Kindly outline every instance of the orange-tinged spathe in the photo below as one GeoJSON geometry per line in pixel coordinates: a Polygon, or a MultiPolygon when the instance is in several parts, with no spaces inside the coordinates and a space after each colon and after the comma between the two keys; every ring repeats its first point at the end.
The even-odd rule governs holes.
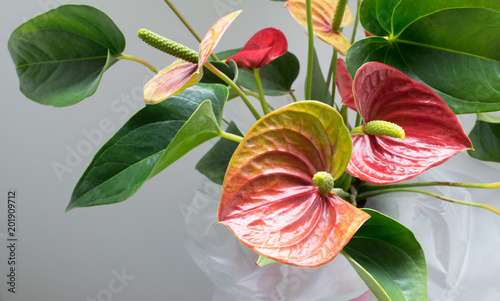
{"type": "Polygon", "coordinates": [[[187,88],[194,85],[200,81],[202,77],[203,65],[205,63],[225,31],[236,17],[241,13],[241,10],[227,15],[218,20],[210,29],[202,40],[199,46],[199,56],[198,63],[196,64],[177,59],[174,63],[162,70],[144,85],[144,95],[146,104],[156,104],[172,96],[180,93],[187,88]]]}
{"type": "Polygon", "coordinates": [[[312,178],[319,172],[326,172],[335,180],[343,173],[349,161],[351,150],[351,140],[349,132],[344,125],[340,114],[331,107],[319,102],[311,101],[302,101],[281,108],[261,118],[247,133],[232,157],[224,181],[223,190],[219,204],[218,220],[232,231],[240,241],[261,255],[279,262],[297,266],[312,267],[324,264],[332,260],[343,248],[369,215],[341,199],[338,195],[332,193],[322,194],[312,178]]]}
{"type": "MultiPolygon", "coordinates": [[[[341,54],[345,56],[350,45],[349,40],[340,31],[333,31],[332,27],[332,23],[337,3],[337,0],[311,0],[312,12],[313,31],[316,36],[325,42],[331,45],[341,54]]],[[[292,15],[300,25],[307,29],[307,21],[305,0],[289,0],[285,5],[289,10],[292,15]]],[[[348,6],[346,6],[343,18],[340,27],[343,27],[353,23],[354,20],[348,6]]]]}

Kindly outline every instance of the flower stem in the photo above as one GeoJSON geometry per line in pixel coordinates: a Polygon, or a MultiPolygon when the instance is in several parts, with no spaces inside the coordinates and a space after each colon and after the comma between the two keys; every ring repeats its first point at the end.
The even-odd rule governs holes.
{"type": "Polygon", "coordinates": [[[344,15],[346,4],[347,6],[347,0],[339,0],[337,3],[336,10],[335,8],[334,16],[332,22],[332,30],[334,31],[338,31],[340,27],[344,15]]]}
{"type": "Polygon", "coordinates": [[[449,202],[464,205],[482,208],[490,211],[500,215],[500,209],[494,207],[490,205],[478,203],[469,202],[450,198],[431,192],[424,190],[417,189],[411,188],[391,188],[377,191],[370,193],[361,194],[357,195],[356,199],[361,200],[380,195],[393,192],[410,192],[419,193],[427,195],[449,202]]]}
{"type": "Polygon", "coordinates": [[[426,186],[447,186],[467,188],[492,189],[500,188],[500,182],[484,183],[465,183],[453,182],[437,181],[432,182],[426,182],[408,183],[390,184],[392,185],[377,186],[367,185],[361,186],[358,188],[364,192],[382,190],[396,188],[423,187],[426,186]]]}
{"type": "Polygon", "coordinates": [[[266,115],[270,112],[269,111],[265,98],[262,85],[259,70],[261,69],[257,68],[254,68],[253,70],[259,95],[259,99],[265,116],[266,115]]]}
{"type": "MultiPolygon", "coordinates": [[[[164,0],[165,2],[176,15],[179,19],[197,40],[200,44],[202,40],[202,39],[194,29],[189,23],[183,16],[180,12],[173,4],[170,0],[164,0]]],[[[218,57],[213,53],[211,53],[211,57],[216,61],[219,61],[218,57]]]]}
{"type": "Polygon", "coordinates": [[[311,100],[312,84],[313,67],[314,57],[314,36],[312,18],[312,7],[311,0],[306,0],[306,11],[307,21],[308,43],[308,50],[307,69],[305,87],[305,100],[311,100]]]}
{"type": "Polygon", "coordinates": [[[137,62],[142,64],[147,67],[152,71],[155,73],[156,73],[160,72],[151,64],[143,59],[130,55],[123,54],[120,54],[116,55],[117,60],[118,59],[124,59],[137,62]]]}
{"type": "Polygon", "coordinates": [[[335,81],[336,75],[337,55],[337,51],[334,47],[332,57],[327,75],[327,80],[324,88],[323,99],[324,100],[326,100],[329,89],[332,82],[332,76],[333,78],[333,83],[332,90],[333,96],[331,96],[331,104],[332,108],[334,106],[334,102],[335,96],[334,97],[335,91],[335,81]]]}
{"type": "Polygon", "coordinates": [[[357,31],[359,20],[359,12],[361,1],[359,0],[357,0],[357,8],[356,13],[353,30],[351,38],[351,44],[353,44],[355,40],[355,38],[357,31]]]}
{"type": "Polygon", "coordinates": [[[221,131],[220,136],[221,137],[230,140],[240,143],[243,139],[241,136],[230,133],[223,131],[221,131]]]}
{"type": "Polygon", "coordinates": [[[257,120],[261,118],[260,114],[257,111],[245,94],[235,83],[222,72],[220,71],[214,66],[209,62],[208,61],[204,63],[205,68],[206,67],[216,75],[220,78],[232,88],[235,90],[245,103],[254,116],[257,120]]]}
{"type": "Polygon", "coordinates": [[[295,97],[294,93],[290,91],[289,94],[291,97],[293,102],[297,102],[297,98],[295,97]]]}

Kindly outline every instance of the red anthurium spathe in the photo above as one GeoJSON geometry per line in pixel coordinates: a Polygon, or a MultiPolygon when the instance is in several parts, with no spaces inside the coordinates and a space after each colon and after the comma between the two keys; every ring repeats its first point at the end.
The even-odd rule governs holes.
{"type": "Polygon", "coordinates": [[[218,20],[210,29],[199,45],[199,55],[197,64],[184,61],[179,59],[169,66],[162,70],[147,83],[144,88],[144,94],[146,103],[151,104],[155,104],[181,92],[185,89],[198,83],[202,77],[203,65],[207,60],[225,31],[236,17],[242,12],[236,11],[218,20]]]}
{"type": "Polygon", "coordinates": [[[353,135],[353,152],[347,171],[352,175],[375,184],[390,184],[411,178],[434,166],[439,165],[452,156],[464,150],[472,148],[472,144],[462,128],[454,113],[450,110],[444,101],[427,86],[411,79],[405,74],[394,68],[378,62],[371,62],[363,65],[356,73],[353,83],[353,90],[354,98],[358,111],[365,123],[376,120],[387,121],[402,127],[404,131],[404,140],[387,136],[362,133],[353,135]]]}
{"type": "MultiPolygon", "coordinates": [[[[345,56],[350,45],[349,40],[344,36],[342,32],[332,30],[332,23],[337,3],[337,0],[311,0],[312,12],[313,31],[316,36],[325,42],[333,46],[340,53],[345,56]]],[[[289,10],[292,15],[301,26],[307,29],[307,21],[305,0],[289,0],[285,5],[289,10]]],[[[343,18],[341,22],[340,27],[346,26],[352,23],[354,20],[348,6],[346,6],[343,18]]]]}
{"type": "Polygon", "coordinates": [[[275,28],[265,28],[254,34],[241,50],[240,52],[228,58],[226,61],[234,60],[238,66],[238,67],[252,70],[257,68],[261,68],[280,56],[287,52],[288,44],[285,35],[279,30],[275,28]]]}
{"type": "Polygon", "coordinates": [[[357,110],[355,105],[353,93],[352,88],[352,80],[351,76],[346,67],[346,62],[342,59],[337,59],[336,83],[340,96],[341,94],[343,104],[356,111],[357,110]]]}
{"type": "Polygon", "coordinates": [[[225,225],[246,245],[261,255],[286,264],[308,267],[319,266],[332,260],[341,250],[361,225],[369,216],[333,193],[321,193],[312,178],[318,173],[330,175],[332,181],[341,175],[348,163],[351,150],[351,140],[350,135],[339,114],[329,106],[315,101],[304,101],[285,106],[261,118],[248,132],[233,155],[225,177],[218,212],[219,222],[225,225]]]}

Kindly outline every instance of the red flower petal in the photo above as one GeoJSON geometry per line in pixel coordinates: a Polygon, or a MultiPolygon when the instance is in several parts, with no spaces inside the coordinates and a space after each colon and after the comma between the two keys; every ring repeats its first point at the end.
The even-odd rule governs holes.
{"type": "Polygon", "coordinates": [[[338,59],[337,62],[336,85],[337,85],[339,92],[342,98],[343,104],[356,111],[357,111],[354,100],[352,89],[352,80],[351,76],[346,67],[346,62],[342,59],[338,59]]]}
{"type": "Polygon", "coordinates": [[[287,52],[287,48],[288,46],[286,38],[282,32],[275,28],[265,28],[254,34],[241,50],[240,52],[228,58],[227,61],[234,60],[240,68],[254,69],[263,67],[278,57],[287,52]]]}
{"type": "Polygon", "coordinates": [[[243,243],[264,256],[284,263],[301,266],[317,266],[332,260],[349,240],[362,223],[367,219],[368,215],[336,196],[320,194],[312,179],[316,172],[323,171],[331,173],[335,179],[341,174],[348,161],[350,150],[350,136],[339,114],[329,106],[313,101],[290,104],[261,118],[249,131],[234,154],[225,177],[218,215],[219,221],[228,227],[243,243]]]}
{"type": "Polygon", "coordinates": [[[434,166],[441,164],[452,156],[464,150],[472,148],[472,144],[462,128],[454,113],[449,109],[444,101],[425,85],[414,81],[398,70],[387,65],[375,62],[371,62],[364,65],[358,70],[353,83],[354,97],[358,111],[366,123],[373,120],[382,120],[392,122],[402,127],[406,134],[405,140],[385,136],[359,135],[353,135],[353,152],[347,171],[352,175],[375,184],[387,184],[397,182],[411,178],[434,166]]]}

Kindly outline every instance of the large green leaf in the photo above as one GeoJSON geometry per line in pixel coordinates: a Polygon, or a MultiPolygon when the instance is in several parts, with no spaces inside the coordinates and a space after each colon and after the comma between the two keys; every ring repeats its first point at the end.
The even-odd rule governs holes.
{"type": "Polygon", "coordinates": [[[411,231],[398,222],[376,211],[368,209],[362,209],[371,216],[359,229],[344,248],[342,252],[378,300],[396,301],[427,301],[427,277],[425,257],[422,248],[411,231]]]}
{"type": "Polygon", "coordinates": [[[475,150],[469,150],[468,153],[471,157],[482,160],[487,161],[500,162],[500,117],[484,114],[478,114],[476,123],[469,136],[475,150]]]}
{"type": "Polygon", "coordinates": [[[72,105],[93,94],[97,87],[105,70],[117,61],[117,56],[125,49],[125,37],[109,17],[99,10],[93,7],[84,5],[63,5],[31,19],[18,27],[11,35],[8,42],[8,48],[15,65],[20,82],[20,89],[25,96],[39,103],[59,107],[72,105]]]}
{"type": "Polygon", "coordinates": [[[78,207],[84,207],[115,203],[123,201],[135,193],[147,179],[169,165],[164,162],[172,162],[179,158],[193,148],[215,135],[214,131],[218,129],[224,104],[227,98],[227,88],[221,85],[210,85],[200,84],[186,90],[182,93],[156,105],[146,106],[137,113],[99,150],[75,187],[72,197],[67,210],[78,207]]]}
{"type": "MultiPolygon", "coordinates": [[[[298,75],[300,66],[297,57],[289,52],[287,52],[259,70],[264,93],[265,95],[274,96],[284,95],[289,93],[293,90],[291,87],[298,75]]],[[[245,88],[255,92],[258,92],[253,71],[243,68],[239,68],[238,78],[237,83],[245,88]]],[[[236,53],[238,53],[242,48],[224,51],[216,54],[221,59],[225,59],[236,53]]]]}
{"type": "Polygon", "coordinates": [[[360,14],[362,24],[370,33],[386,37],[370,37],[359,41],[352,45],[347,55],[347,66],[352,75],[366,62],[377,61],[391,65],[406,73],[413,78],[426,84],[445,100],[449,107],[457,114],[483,112],[500,110],[500,37],[500,2],[487,0],[444,0],[440,1],[430,0],[415,1],[403,0],[364,0],[361,6],[360,14]]]}

